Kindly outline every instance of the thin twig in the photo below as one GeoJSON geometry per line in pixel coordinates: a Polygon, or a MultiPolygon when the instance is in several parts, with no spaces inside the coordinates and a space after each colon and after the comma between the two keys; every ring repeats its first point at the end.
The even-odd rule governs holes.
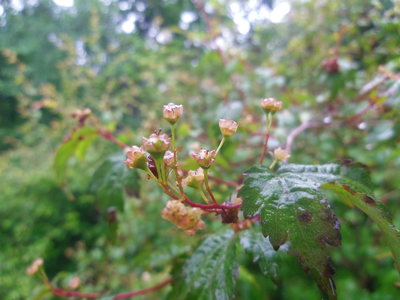
{"type": "Polygon", "coordinates": [[[295,138],[303,132],[309,128],[321,126],[319,125],[322,125],[316,122],[305,121],[292,131],[291,131],[289,135],[287,136],[285,149],[286,149],[290,154],[292,149],[295,138]]]}
{"type": "Polygon", "coordinates": [[[120,299],[124,299],[136,296],[141,295],[154,291],[158,290],[168,285],[172,282],[172,279],[168,279],[152,287],[140,290],[124,293],[119,294],[113,297],[114,300],[120,299]]]}

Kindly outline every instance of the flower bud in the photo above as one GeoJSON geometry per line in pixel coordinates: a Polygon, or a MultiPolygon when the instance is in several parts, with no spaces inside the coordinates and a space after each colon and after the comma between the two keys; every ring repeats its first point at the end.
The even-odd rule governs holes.
{"type": "Polygon", "coordinates": [[[169,103],[168,105],[164,105],[163,108],[163,116],[165,120],[166,120],[171,124],[175,124],[183,114],[183,105],[177,105],[173,103],[169,103]]]}
{"type": "Polygon", "coordinates": [[[164,163],[167,167],[172,168],[173,168],[175,163],[174,154],[172,151],[166,151],[166,153],[164,155],[164,163]]]}
{"type": "Polygon", "coordinates": [[[170,140],[169,136],[167,134],[158,132],[159,133],[155,133],[151,134],[149,138],[142,138],[143,144],[144,149],[150,153],[154,158],[160,157],[162,158],[166,150],[168,149],[170,140]]]}
{"type": "Polygon", "coordinates": [[[183,179],[183,184],[190,187],[196,188],[200,188],[202,183],[204,180],[204,172],[202,168],[198,168],[197,170],[190,170],[187,177],[183,179]]]}
{"type": "Polygon", "coordinates": [[[277,147],[274,151],[274,157],[276,161],[283,161],[289,158],[290,156],[288,151],[284,149],[278,148],[277,147]]]}
{"type": "Polygon", "coordinates": [[[270,112],[274,113],[281,110],[282,108],[282,102],[277,100],[273,98],[264,98],[266,99],[262,99],[261,104],[262,107],[265,112],[270,112]]]}
{"type": "Polygon", "coordinates": [[[221,132],[223,135],[224,136],[230,136],[234,134],[237,130],[238,126],[238,123],[232,120],[228,119],[220,119],[219,121],[219,125],[221,132]]]}
{"type": "Polygon", "coordinates": [[[167,202],[165,207],[162,211],[162,217],[167,220],[175,224],[179,228],[183,229],[190,235],[194,234],[197,229],[203,229],[205,225],[201,218],[202,214],[202,210],[198,208],[187,207],[181,202],[177,200],[171,200],[167,202]]]}
{"type": "Polygon", "coordinates": [[[134,169],[132,168],[137,168],[145,170],[146,168],[146,163],[147,159],[146,156],[146,152],[140,147],[136,146],[132,146],[126,153],[126,159],[124,162],[128,167],[129,168],[134,169]]]}
{"type": "Polygon", "coordinates": [[[202,169],[207,169],[211,167],[211,166],[215,160],[216,155],[216,151],[214,150],[212,150],[210,151],[204,148],[203,148],[197,153],[192,154],[192,157],[196,160],[200,167],[204,168],[202,169]]]}
{"type": "Polygon", "coordinates": [[[81,282],[79,277],[73,277],[70,282],[69,285],[70,288],[74,290],[78,288],[79,287],[81,282]]]}
{"type": "Polygon", "coordinates": [[[39,258],[35,259],[30,267],[28,267],[27,271],[26,271],[28,275],[34,275],[39,269],[43,264],[44,262],[42,258],[39,258]]]}

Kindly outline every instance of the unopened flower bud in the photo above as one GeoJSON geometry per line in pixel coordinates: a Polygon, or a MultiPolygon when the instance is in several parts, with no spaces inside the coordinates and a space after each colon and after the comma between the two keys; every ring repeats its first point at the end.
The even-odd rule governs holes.
{"type": "Polygon", "coordinates": [[[34,260],[31,266],[27,268],[27,271],[26,271],[28,275],[32,275],[36,273],[43,264],[44,262],[42,258],[38,258],[34,260]]]}
{"type": "Polygon", "coordinates": [[[154,158],[161,157],[161,159],[169,146],[170,140],[169,136],[167,134],[158,132],[159,133],[155,133],[151,134],[149,138],[142,138],[143,144],[144,149],[150,153],[154,158]]]}
{"type": "Polygon", "coordinates": [[[276,161],[283,161],[289,158],[290,156],[288,151],[284,149],[278,148],[277,147],[274,151],[274,157],[276,161]]]}
{"type": "Polygon", "coordinates": [[[128,167],[129,168],[137,168],[145,170],[146,168],[146,163],[147,159],[146,156],[146,152],[140,147],[136,146],[132,146],[126,153],[126,159],[124,162],[128,167]]]}
{"type": "Polygon", "coordinates": [[[202,214],[202,210],[198,208],[187,207],[181,202],[177,200],[169,200],[166,205],[162,212],[162,217],[167,220],[175,224],[179,228],[184,229],[189,235],[194,234],[197,229],[203,229],[205,225],[201,218],[202,214]]]}
{"type": "Polygon", "coordinates": [[[83,109],[79,109],[75,111],[75,112],[71,114],[71,117],[74,118],[79,119],[86,118],[92,113],[91,109],[87,108],[83,109]]]}
{"type": "Polygon", "coordinates": [[[238,126],[238,123],[232,120],[228,119],[220,119],[219,121],[219,125],[221,132],[223,135],[224,136],[230,136],[234,134],[237,130],[238,126]]]}
{"type": "Polygon", "coordinates": [[[70,288],[74,290],[78,288],[80,285],[80,278],[78,277],[73,277],[70,282],[69,285],[70,288]]]}
{"type": "Polygon", "coordinates": [[[187,177],[183,179],[183,184],[190,187],[196,188],[200,188],[202,183],[204,180],[204,172],[202,168],[198,168],[197,170],[190,170],[187,177]]]}
{"type": "Polygon", "coordinates": [[[166,151],[166,153],[164,155],[164,162],[166,166],[170,168],[174,167],[175,161],[174,157],[174,153],[171,151],[166,151]]]}
{"type": "Polygon", "coordinates": [[[204,168],[202,169],[207,169],[211,167],[211,166],[215,160],[216,155],[216,151],[214,150],[210,150],[210,151],[204,148],[203,148],[197,153],[192,154],[192,157],[196,160],[200,167],[204,168]]]}
{"type": "Polygon", "coordinates": [[[173,103],[169,103],[168,105],[164,105],[163,108],[163,116],[165,120],[166,120],[171,124],[175,124],[183,114],[183,105],[177,105],[173,103]]]}
{"type": "Polygon", "coordinates": [[[282,102],[277,100],[273,98],[264,98],[266,99],[262,99],[261,104],[262,107],[265,112],[270,112],[274,113],[281,110],[282,108],[282,102]]]}

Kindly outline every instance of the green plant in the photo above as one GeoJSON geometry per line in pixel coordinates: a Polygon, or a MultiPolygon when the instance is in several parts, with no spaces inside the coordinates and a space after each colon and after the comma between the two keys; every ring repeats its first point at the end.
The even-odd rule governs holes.
{"type": "MultiPolygon", "coordinates": [[[[350,206],[355,206],[368,215],[380,228],[392,252],[395,263],[400,272],[400,233],[386,218],[374,199],[368,170],[364,165],[347,161],[337,164],[313,165],[289,164],[285,162],[290,156],[288,149],[275,148],[269,168],[262,165],[269,151],[268,143],[275,114],[282,109],[282,103],[272,98],[267,98],[260,102],[266,115],[267,125],[264,148],[259,165],[247,170],[243,183],[232,183],[238,193],[223,203],[211,190],[210,181],[224,182],[224,178],[209,177],[224,143],[238,130],[238,124],[232,120],[220,119],[219,126],[223,136],[216,150],[201,149],[191,155],[199,168],[195,170],[188,170],[180,160],[176,140],[175,126],[183,113],[183,106],[171,103],[164,106],[164,119],[170,123],[170,136],[160,130],[143,139],[143,146],[127,147],[102,128],[88,110],[80,111],[73,115],[79,122],[71,135],[58,150],[54,165],[60,179],[65,179],[62,175],[72,154],[80,157],[90,144],[93,136],[100,136],[125,149],[127,158],[124,163],[131,171],[134,177],[128,173],[116,183],[123,187],[138,180],[136,170],[140,170],[153,180],[170,199],[161,213],[162,217],[191,235],[205,228],[203,218],[207,215],[218,215],[223,224],[231,224],[229,229],[221,228],[210,234],[185,262],[176,265],[171,277],[151,288],[112,296],[113,299],[123,299],[158,289],[172,283],[173,288],[169,295],[169,299],[232,299],[235,293],[237,259],[242,249],[257,261],[264,275],[276,279],[279,273],[278,257],[275,252],[282,248],[297,259],[307,273],[313,277],[322,292],[330,299],[337,299],[334,278],[334,271],[329,253],[331,247],[341,247],[340,224],[327,200],[326,190],[333,191],[338,198],[350,206]],[[96,126],[90,125],[91,119],[96,126]]],[[[28,270],[30,274],[38,273],[44,282],[48,292],[61,297],[97,298],[108,293],[83,293],[61,289],[48,279],[42,265],[43,260],[36,260],[28,270]]],[[[119,176],[106,168],[96,173],[105,183],[99,184],[103,195],[108,192],[104,188],[119,176]]],[[[115,209],[108,210],[109,240],[115,244],[117,232],[115,209]]],[[[111,200],[105,206],[118,203],[111,200]]],[[[116,194],[110,194],[114,201],[116,194]]],[[[117,172],[126,172],[119,168],[117,172]]]]}

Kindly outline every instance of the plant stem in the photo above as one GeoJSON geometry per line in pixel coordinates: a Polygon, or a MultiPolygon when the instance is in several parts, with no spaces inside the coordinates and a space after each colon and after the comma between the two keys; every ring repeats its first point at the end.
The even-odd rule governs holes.
{"type": "Polygon", "coordinates": [[[270,132],[272,124],[272,115],[269,113],[266,114],[267,122],[267,126],[266,130],[265,139],[263,150],[263,152],[260,158],[260,164],[262,164],[267,154],[268,150],[268,143],[270,135],[270,132]]]}
{"type": "Polygon", "coordinates": [[[175,195],[172,191],[168,189],[168,186],[167,186],[161,182],[160,181],[151,171],[148,167],[147,170],[147,172],[150,177],[156,181],[167,195],[176,200],[179,200],[179,197],[175,195]]]}
{"type": "Polygon", "coordinates": [[[218,203],[215,198],[210,188],[209,184],[208,173],[208,169],[204,169],[204,181],[206,189],[209,194],[211,198],[213,203],[215,204],[219,204],[218,203]]]}
{"type": "Polygon", "coordinates": [[[218,147],[216,151],[216,156],[218,153],[222,147],[225,141],[225,136],[222,137],[224,138],[222,138],[218,147]]]}
{"type": "Polygon", "coordinates": [[[173,152],[174,158],[174,164],[173,168],[177,184],[179,189],[182,196],[182,197],[185,195],[182,184],[182,179],[178,172],[177,152],[177,150],[175,142],[175,129],[174,124],[170,124],[171,132],[171,144],[173,152]]]}
{"type": "Polygon", "coordinates": [[[201,186],[199,189],[199,191],[204,201],[208,204],[210,204],[209,200],[207,199],[206,195],[205,195],[203,190],[201,186]]]}
{"type": "Polygon", "coordinates": [[[276,159],[270,164],[269,169],[273,169],[277,162],[278,162],[276,159]]]}
{"type": "Polygon", "coordinates": [[[136,296],[141,295],[154,291],[158,290],[168,285],[172,282],[172,279],[168,279],[163,282],[152,287],[140,290],[130,292],[126,293],[122,293],[115,296],[114,297],[113,299],[115,300],[120,299],[124,299],[136,296]]]}

